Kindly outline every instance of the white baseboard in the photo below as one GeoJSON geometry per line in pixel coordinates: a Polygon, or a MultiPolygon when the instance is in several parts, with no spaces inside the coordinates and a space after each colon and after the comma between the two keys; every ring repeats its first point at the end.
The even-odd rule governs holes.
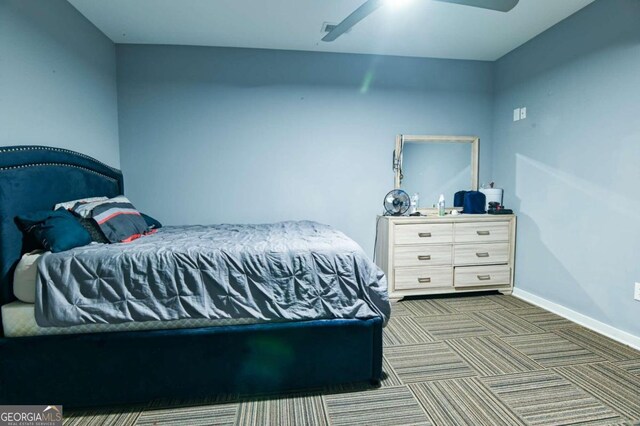
{"type": "Polygon", "coordinates": [[[514,288],[512,295],[518,298],[556,314],[578,324],[635,349],[640,351],[640,337],[634,335],[630,333],[626,332],[582,314],[538,296],[521,289],[514,288]]]}

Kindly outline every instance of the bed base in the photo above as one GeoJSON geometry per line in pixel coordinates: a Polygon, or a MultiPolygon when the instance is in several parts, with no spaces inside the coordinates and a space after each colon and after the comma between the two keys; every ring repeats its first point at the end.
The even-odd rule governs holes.
{"type": "Polygon", "coordinates": [[[11,338],[0,338],[0,404],[60,404],[69,407],[105,406],[148,402],[159,398],[189,398],[213,396],[219,394],[253,394],[323,387],[352,382],[380,383],[382,356],[382,320],[375,318],[368,320],[339,319],[252,325],[224,326],[194,329],[145,331],[11,338]]]}

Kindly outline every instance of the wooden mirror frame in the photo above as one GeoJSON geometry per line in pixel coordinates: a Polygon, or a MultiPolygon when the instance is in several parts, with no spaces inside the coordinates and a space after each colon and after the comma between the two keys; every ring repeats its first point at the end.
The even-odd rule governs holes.
{"type": "Polygon", "coordinates": [[[431,143],[469,143],[472,145],[471,154],[471,189],[477,192],[479,177],[479,145],[480,139],[476,136],[453,136],[431,135],[405,135],[399,134],[396,138],[393,164],[393,168],[395,172],[395,188],[400,190],[402,179],[401,175],[402,163],[402,150],[404,142],[431,143]]]}

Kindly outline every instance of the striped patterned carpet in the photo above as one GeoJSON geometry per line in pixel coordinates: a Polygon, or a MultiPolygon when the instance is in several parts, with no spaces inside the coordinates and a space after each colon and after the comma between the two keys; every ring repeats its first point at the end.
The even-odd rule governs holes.
{"type": "Polygon", "coordinates": [[[403,425],[640,425],[640,352],[620,344],[514,297],[491,294],[487,295],[406,300],[394,305],[392,318],[384,333],[384,379],[380,388],[372,389],[365,385],[344,386],[340,388],[254,398],[228,396],[196,401],[157,401],[147,406],[65,413],[65,425],[330,425],[338,426],[403,425]]]}

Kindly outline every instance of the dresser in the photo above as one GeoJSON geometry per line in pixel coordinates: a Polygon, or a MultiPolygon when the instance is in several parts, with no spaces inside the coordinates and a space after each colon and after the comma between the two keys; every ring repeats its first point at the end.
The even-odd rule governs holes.
{"type": "Polygon", "coordinates": [[[402,217],[398,216],[380,216],[377,220],[377,237],[375,251],[376,263],[387,275],[389,297],[392,302],[407,296],[497,290],[504,294],[511,294],[513,286],[515,241],[516,235],[516,215],[486,215],[478,215],[402,217]]]}

